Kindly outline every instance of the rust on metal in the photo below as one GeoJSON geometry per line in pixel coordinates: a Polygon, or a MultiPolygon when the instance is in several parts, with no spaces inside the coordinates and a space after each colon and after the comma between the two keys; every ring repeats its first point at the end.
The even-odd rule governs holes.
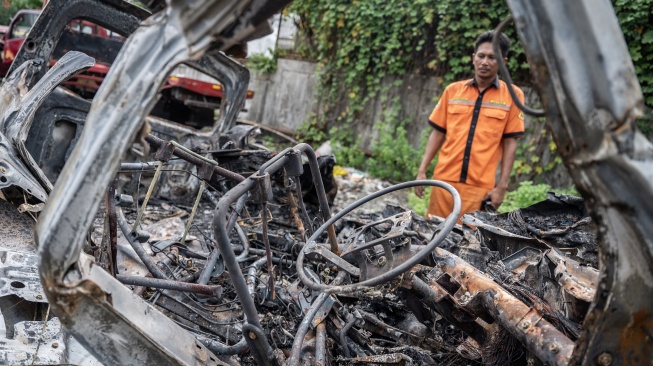
{"type": "Polygon", "coordinates": [[[482,295],[484,305],[501,325],[510,332],[541,360],[550,364],[561,365],[568,365],[575,344],[571,340],[546,321],[538,311],[526,305],[500,286],[490,278],[482,274],[475,268],[454,255],[436,247],[436,254],[438,258],[439,270],[449,275],[460,287],[454,296],[459,305],[464,307],[470,299],[477,295],[482,295]]]}

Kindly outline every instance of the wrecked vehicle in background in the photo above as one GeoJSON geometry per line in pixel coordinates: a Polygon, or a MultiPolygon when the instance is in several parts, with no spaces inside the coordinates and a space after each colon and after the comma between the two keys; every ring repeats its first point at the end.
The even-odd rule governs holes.
{"type": "MultiPolygon", "coordinates": [[[[37,43],[52,42],[55,46],[48,55],[38,55],[49,57],[48,62],[50,67],[69,50],[80,51],[96,59],[96,63],[89,68],[73,76],[62,85],[86,99],[92,99],[106,76],[125,39],[132,32],[124,33],[126,29],[113,25],[113,29],[119,29],[121,33],[100,26],[87,18],[76,18],[81,15],[75,11],[67,12],[76,5],[57,2],[59,9],[52,6],[45,8],[46,13],[37,26],[33,35],[28,34],[42,12],[38,10],[19,10],[13,18],[2,40],[2,50],[0,66],[0,77],[5,77],[24,61],[27,53],[33,52],[37,43]],[[62,31],[58,25],[43,20],[62,16],[58,20],[69,20],[62,31]],[[27,42],[24,52],[19,56],[15,66],[14,62],[24,42],[27,42]]],[[[223,87],[212,77],[195,71],[181,64],[167,79],[161,91],[161,95],[151,113],[152,115],[199,129],[213,126],[215,111],[220,109],[224,94],[223,87]]],[[[123,8],[135,18],[143,20],[150,14],[146,11],[135,6],[123,8]]],[[[252,99],[254,91],[247,91],[246,99],[252,99]]]]}
{"type": "Polygon", "coordinates": [[[336,188],[332,178],[333,158],[318,158],[311,147],[302,143],[277,153],[255,148],[249,139],[255,131],[234,124],[246,94],[248,71],[221,52],[259,33],[285,2],[247,1],[168,1],[165,8],[141,22],[134,7],[121,1],[76,0],[54,5],[51,18],[41,17],[36,23],[56,38],[73,17],[87,19],[128,37],[91,106],[58,85],[98,61],[80,52],[68,52],[49,70],[42,60],[49,60],[55,42],[36,41],[32,50],[20,49],[21,64],[3,83],[0,172],[2,231],[2,309],[7,339],[0,347],[2,363],[323,365],[328,364],[648,364],[652,358],[650,344],[651,208],[653,147],[634,127],[633,121],[641,113],[642,95],[609,1],[546,2],[508,1],[538,85],[557,145],[588,207],[578,198],[552,194],[546,202],[507,214],[476,213],[462,218],[469,226],[455,226],[461,203],[453,187],[438,181],[409,182],[389,187],[363,198],[332,215],[329,205],[336,188]],[[169,73],[181,62],[217,78],[226,88],[219,120],[209,133],[148,116],[169,73]],[[428,221],[400,207],[388,206],[383,212],[352,215],[353,210],[388,193],[424,184],[447,190],[454,198],[454,210],[448,218],[428,221]],[[60,120],[75,124],[71,134],[60,120]]]}

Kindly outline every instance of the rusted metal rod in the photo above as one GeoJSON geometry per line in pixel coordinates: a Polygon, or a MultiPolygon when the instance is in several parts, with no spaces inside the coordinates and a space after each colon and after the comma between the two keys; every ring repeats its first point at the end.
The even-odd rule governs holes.
{"type": "Polygon", "coordinates": [[[315,366],[326,366],[326,327],[324,322],[321,322],[316,328],[316,334],[315,357],[315,366]]]}
{"type": "Polygon", "coordinates": [[[158,166],[153,177],[143,202],[142,206],[132,227],[132,232],[136,232],[138,230],[138,226],[143,215],[147,207],[148,202],[153,192],[155,186],[160,176],[163,165],[162,161],[158,166]]]}
{"type": "Polygon", "coordinates": [[[303,198],[300,179],[297,176],[296,182],[297,190],[298,206],[300,209],[301,216],[305,223],[305,227],[308,236],[312,236],[314,232],[314,228],[311,222],[303,200],[303,198]]]}
{"type": "Polygon", "coordinates": [[[272,259],[272,253],[269,240],[268,233],[267,206],[267,201],[264,201],[262,207],[261,214],[262,224],[262,228],[263,240],[265,248],[267,265],[268,273],[268,288],[269,294],[271,299],[274,300],[276,296],[275,289],[275,282],[274,284],[275,277],[272,259]]]}
{"type": "MultiPolygon", "coordinates": [[[[296,227],[298,231],[300,237],[304,239],[305,229],[304,224],[302,220],[299,216],[298,208],[298,204],[294,194],[293,194],[292,190],[288,189],[287,194],[288,201],[290,208],[291,216],[296,227]]],[[[289,181],[287,175],[284,182],[287,188],[289,181]]],[[[301,191],[299,191],[298,195],[301,196],[301,191]]]]}
{"type": "Polygon", "coordinates": [[[108,241],[108,245],[107,249],[109,253],[110,263],[110,272],[114,277],[117,273],[117,254],[118,250],[117,243],[117,227],[116,204],[116,200],[114,199],[115,193],[115,189],[112,185],[108,190],[106,194],[105,202],[107,213],[108,224],[107,228],[109,232],[107,233],[108,241]]]}
{"type": "Polygon", "coordinates": [[[115,277],[124,284],[138,286],[148,287],[195,293],[208,296],[221,297],[222,295],[222,287],[218,286],[202,285],[193,283],[181,282],[177,281],[145,277],[121,275],[120,274],[115,277]]]}
{"type": "MultiPolygon", "coordinates": [[[[213,172],[218,175],[225,177],[238,182],[242,182],[246,178],[241,175],[215,165],[213,167],[213,172]]],[[[176,148],[172,154],[178,157],[193,164],[200,166],[205,163],[205,161],[196,157],[193,155],[185,151],[176,148]]],[[[157,149],[162,147],[168,142],[152,135],[148,135],[145,139],[147,142],[157,148],[157,149]]]]}
{"type": "Polygon", "coordinates": [[[446,294],[445,290],[436,286],[430,285],[416,277],[413,273],[409,273],[408,278],[403,282],[409,285],[412,290],[423,299],[424,303],[430,308],[434,310],[450,323],[458,328],[473,339],[480,344],[484,344],[488,338],[487,332],[484,328],[474,321],[462,322],[457,319],[454,315],[457,310],[454,305],[446,301],[442,301],[446,294]]]}
{"type": "Polygon", "coordinates": [[[441,248],[436,248],[435,252],[439,270],[449,275],[451,279],[461,286],[458,291],[464,291],[465,298],[472,298],[478,295],[482,297],[483,305],[499,324],[507,330],[523,344],[545,364],[552,365],[568,365],[574,348],[574,343],[545,319],[537,310],[526,305],[490,278],[460,258],[441,248]]]}
{"type": "Polygon", "coordinates": [[[185,243],[185,240],[192,224],[192,222],[195,216],[201,199],[202,193],[204,190],[206,185],[206,181],[202,180],[199,189],[198,193],[186,225],[182,236],[180,240],[181,243],[185,243]]]}

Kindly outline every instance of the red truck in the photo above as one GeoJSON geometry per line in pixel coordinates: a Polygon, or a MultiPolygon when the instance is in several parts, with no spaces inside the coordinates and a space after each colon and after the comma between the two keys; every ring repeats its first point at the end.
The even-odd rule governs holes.
{"type": "MultiPolygon", "coordinates": [[[[200,129],[213,125],[215,112],[219,108],[223,94],[222,86],[215,80],[194,70],[182,66],[171,75],[162,89],[160,99],[152,111],[152,115],[200,129]]],[[[78,50],[91,56],[98,51],[112,56],[111,61],[116,57],[124,41],[124,37],[86,20],[74,20],[69,23],[54,52],[49,64],[53,64],[57,59],[69,50],[78,50]]],[[[5,76],[31,28],[41,12],[40,10],[20,10],[13,18],[0,43],[1,49],[0,78],[5,76]]],[[[67,81],[64,85],[84,98],[92,99],[108,72],[111,65],[110,63],[97,63],[92,67],[67,81]]],[[[251,99],[254,93],[248,90],[246,99],[251,99]]]]}
{"type": "Polygon", "coordinates": [[[35,10],[20,10],[12,19],[10,24],[4,34],[1,42],[2,44],[2,48],[0,68],[0,76],[4,78],[15,57],[23,43],[25,37],[36,21],[41,11],[35,10]]]}

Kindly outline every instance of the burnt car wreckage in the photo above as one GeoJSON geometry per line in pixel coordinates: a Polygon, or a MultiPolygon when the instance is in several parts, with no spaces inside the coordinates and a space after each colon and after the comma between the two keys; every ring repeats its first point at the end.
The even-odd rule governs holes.
{"type": "Polygon", "coordinates": [[[332,216],[329,205],[335,191],[330,157],[317,157],[310,145],[300,144],[277,153],[258,148],[248,140],[257,131],[234,124],[246,94],[249,72],[222,52],[265,31],[266,20],[287,1],[150,1],[154,15],[119,0],[51,0],[40,16],[1,87],[0,158],[1,217],[0,300],[4,330],[0,345],[1,364],[319,364],[650,364],[652,359],[653,225],[653,146],[633,126],[644,102],[610,2],[593,0],[536,2],[507,0],[544,104],[544,112],[524,108],[527,113],[545,114],[565,163],[584,199],[552,194],[547,201],[507,214],[478,213],[464,216],[465,226],[454,225],[460,208],[458,194],[448,185],[435,181],[408,182],[387,188],[357,201],[332,216]],[[166,76],[181,62],[220,80],[226,93],[214,129],[206,132],[148,116],[166,76]],[[94,58],[72,50],[49,69],[47,63],[67,23],[80,17],[128,37],[92,104],[58,86],[63,80],[94,64],[94,58]],[[448,190],[457,204],[449,218],[429,221],[399,207],[387,206],[383,212],[351,215],[356,208],[391,192],[424,184],[448,190]]]}

